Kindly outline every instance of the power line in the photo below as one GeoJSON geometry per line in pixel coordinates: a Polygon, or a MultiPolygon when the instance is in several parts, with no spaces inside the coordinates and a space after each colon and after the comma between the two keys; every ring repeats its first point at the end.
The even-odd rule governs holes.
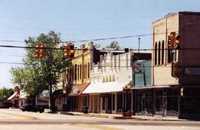
{"type": "MultiPolygon", "coordinates": [[[[117,36],[107,37],[103,37],[91,39],[74,40],[62,41],[57,43],[64,43],[69,42],[78,43],[92,41],[102,41],[111,40],[124,39],[137,38],[141,37],[139,38],[158,35],[167,34],[167,36],[169,32],[164,31],[166,32],[154,33],[156,32],[151,33],[147,33],[135,34],[131,35],[117,36]]],[[[1,40],[0,38],[0,42],[16,43],[25,43],[25,41],[23,40],[13,40],[3,39],[1,40]]],[[[169,29],[177,30],[177,28],[171,28],[169,29]]],[[[191,24],[189,25],[185,25],[184,27],[193,25],[191,24]]],[[[177,31],[172,31],[177,33],[179,32],[177,31]]],[[[197,30],[193,30],[194,33],[197,30]]],[[[197,32],[199,32],[198,29],[197,32]]]]}
{"type": "Polygon", "coordinates": [[[26,63],[14,62],[0,62],[0,64],[15,64],[24,65],[26,63]]]}
{"type": "MultiPolygon", "coordinates": [[[[0,45],[0,48],[13,48],[17,49],[15,48],[22,49],[36,49],[36,47],[30,47],[24,46],[20,46],[6,45],[0,45]]],[[[130,48],[130,51],[133,51],[137,52],[138,50],[143,51],[150,51],[157,50],[159,49],[149,48],[145,48],[141,49],[135,48],[137,49],[133,48],[130,48]]],[[[200,50],[200,48],[180,48],[178,49],[176,50],[200,50]]],[[[45,49],[49,50],[47,49],[58,50],[63,50],[62,46],[61,48],[51,47],[44,47],[44,49],[45,49]]],[[[88,49],[80,48],[76,48],[73,50],[94,50],[92,49],[88,49]]],[[[164,50],[175,50],[175,49],[165,48],[166,49],[161,49],[164,50]]],[[[119,50],[110,50],[111,52],[114,51],[123,51],[123,49],[119,50]]],[[[103,49],[102,51],[104,51],[103,49]]]]}
{"type": "MultiPolygon", "coordinates": [[[[72,40],[57,42],[60,43],[65,43],[69,42],[78,43],[92,41],[103,41],[110,40],[125,39],[136,38],[141,37],[145,37],[149,36],[156,35],[166,34],[166,32],[162,32],[164,33],[147,33],[141,34],[127,35],[121,36],[105,37],[100,38],[88,39],[76,40],[72,40]]],[[[0,40],[0,42],[6,42],[10,43],[8,42],[14,43],[12,42],[17,43],[25,43],[25,41],[15,40],[10,40],[4,39],[6,40],[2,39],[4,40],[0,40]]]]}
{"type": "Polygon", "coordinates": [[[17,43],[22,43],[26,41],[13,40],[2,40],[4,39],[0,40],[0,42],[4,42],[17,43]]]}

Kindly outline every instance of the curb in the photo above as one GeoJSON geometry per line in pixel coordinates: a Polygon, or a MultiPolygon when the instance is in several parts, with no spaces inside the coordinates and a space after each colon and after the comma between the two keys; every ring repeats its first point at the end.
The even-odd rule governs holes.
{"type": "Polygon", "coordinates": [[[65,112],[60,112],[60,114],[68,115],[75,116],[79,116],[92,117],[105,118],[110,118],[110,116],[104,115],[97,115],[91,114],[87,113],[89,114],[86,114],[82,113],[84,114],[80,113],[81,114],[77,113],[65,112]]]}
{"type": "Polygon", "coordinates": [[[186,121],[183,119],[173,119],[159,118],[149,118],[137,117],[133,116],[129,117],[125,117],[118,115],[120,116],[105,115],[98,115],[87,113],[89,114],[79,113],[64,112],[60,112],[60,114],[62,114],[74,116],[80,116],[91,117],[104,118],[119,119],[123,119],[127,120],[128,119],[138,120],[145,121],[186,121]]]}

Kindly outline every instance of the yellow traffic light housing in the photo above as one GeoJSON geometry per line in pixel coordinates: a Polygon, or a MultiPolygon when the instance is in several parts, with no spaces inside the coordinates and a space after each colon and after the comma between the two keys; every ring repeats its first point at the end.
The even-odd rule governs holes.
{"type": "Polygon", "coordinates": [[[75,50],[74,49],[74,45],[72,43],[68,43],[70,44],[64,45],[64,57],[67,58],[73,58],[74,56],[75,50]]]}
{"type": "Polygon", "coordinates": [[[176,32],[171,32],[169,36],[168,37],[168,47],[171,49],[175,49],[179,48],[181,40],[181,39],[180,35],[177,35],[176,32]]]}
{"type": "Polygon", "coordinates": [[[45,54],[45,49],[44,51],[45,47],[44,44],[40,43],[35,46],[35,50],[34,57],[39,59],[44,58],[45,54]]]}

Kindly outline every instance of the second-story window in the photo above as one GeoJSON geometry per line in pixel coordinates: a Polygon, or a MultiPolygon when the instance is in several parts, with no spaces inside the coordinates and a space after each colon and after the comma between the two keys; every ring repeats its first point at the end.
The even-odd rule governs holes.
{"type": "Polygon", "coordinates": [[[160,65],[161,61],[161,42],[159,40],[158,47],[158,65],[160,65]]]}
{"type": "Polygon", "coordinates": [[[88,63],[88,78],[90,78],[90,63],[88,63]]]}
{"type": "Polygon", "coordinates": [[[157,65],[157,42],[155,43],[154,52],[155,50],[154,57],[154,62],[155,64],[153,65],[157,65]]]}
{"type": "Polygon", "coordinates": [[[162,51],[161,64],[164,64],[164,54],[165,50],[164,43],[164,39],[162,42],[162,51]]]}
{"type": "Polygon", "coordinates": [[[75,64],[74,70],[75,78],[75,82],[77,79],[77,64],[75,64]]]}

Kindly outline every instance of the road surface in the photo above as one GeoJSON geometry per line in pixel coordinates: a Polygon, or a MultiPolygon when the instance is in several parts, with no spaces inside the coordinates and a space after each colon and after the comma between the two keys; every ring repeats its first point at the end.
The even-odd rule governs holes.
{"type": "Polygon", "coordinates": [[[200,130],[200,122],[192,121],[142,121],[130,119],[132,120],[126,120],[113,119],[105,118],[90,117],[80,116],[66,115],[58,114],[41,113],[25,112],[21,112],[20,110],[12,109],[0,109],[0,130],[67,130],[120,130],[200,130]]]}

